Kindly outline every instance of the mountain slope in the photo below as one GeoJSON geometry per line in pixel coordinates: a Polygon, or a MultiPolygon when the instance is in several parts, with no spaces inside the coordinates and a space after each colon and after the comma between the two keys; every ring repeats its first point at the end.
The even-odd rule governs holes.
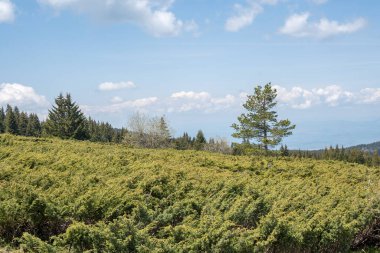
{"type": "Polygon", "coordinates": [[[379,168],[371,168],[360,165],[331,161],[319,161],[304,159],[249,157],[240,157],[191,151],[128,149],[121,145],[110,145],[82,142],[27,138],[0,135],[0,246],[12,245],[31,252],[82,252],[89,250],[97,252],[299,252],[340,252],[349,250],[356,235],[374,221],[379,205],[379,168]]]}

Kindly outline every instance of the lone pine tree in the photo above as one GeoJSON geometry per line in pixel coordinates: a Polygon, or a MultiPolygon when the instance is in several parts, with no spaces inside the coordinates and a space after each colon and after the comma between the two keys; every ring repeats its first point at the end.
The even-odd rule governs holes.
{"type": "Polygon", "coordinates": [[[237,131],[231,135],[236,138],[242,138],[244,143],[250,143],[250,139],[255,139],[259,144],[259,148],[263,147],[267,152],[270,146],[271,147],[278,145],[282,141],[283,137],[289,136],[295,128],[288,119],[284,120],[278,120],[277,112],[273,110],[277,103],[276,101],[277,93],[276,89],[272,88],[271,83],[267,83],[264,87],[259,86],[255,87],[254,94],[247,96],[247,100],[243,105],[247,112],[240,115],[238,118],[239,123],[235,123],[231,126],[237,131]]]}

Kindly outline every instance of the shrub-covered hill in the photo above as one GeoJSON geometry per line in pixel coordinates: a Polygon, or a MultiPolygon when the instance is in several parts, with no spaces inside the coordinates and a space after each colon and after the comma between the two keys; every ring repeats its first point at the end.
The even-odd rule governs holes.
{"type": "Polygon", "coordinates": [[[349,250],[355,237],[356,243],[366,239],[365,228],[375,221],[379,206],[379,191],[380,169],[340,162],[256,157],[239,157],[192,151],[129,149],[121,145],[109,145],[84,142],[29,138],[0,135],[0,247],[19,248],[27,252],[249,252],[344,252],[349,250]]]}

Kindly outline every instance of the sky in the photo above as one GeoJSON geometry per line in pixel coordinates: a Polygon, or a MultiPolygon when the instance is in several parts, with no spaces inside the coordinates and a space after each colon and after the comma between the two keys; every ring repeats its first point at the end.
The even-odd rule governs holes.
{"type": "Polygon", "coordinates": [[[193,136],[200,129],[209,137],[221,137],[233,141],[231,124],[236,123],[238,115],[244,112],[242,105],[248,94],[252,94],[255,86],[271,82],[277,90],[279,120],[287,118],[297,125],[292,136],[283,140],[290,148],[317,149],[336,144],[347,146],[380,141],[380,85],[379,81],[380,61],[380,1],[370,0],[153,0],[0,0],[0,106],[10,104],[28,112],[37,112],[43,119],[59,93],[69,92],[85,114],[101,121],[108,121],[116,127],[126,126],[131,115],[137,111],[153,116],[165,115],[176,137],[186,131],[193,136]]]}

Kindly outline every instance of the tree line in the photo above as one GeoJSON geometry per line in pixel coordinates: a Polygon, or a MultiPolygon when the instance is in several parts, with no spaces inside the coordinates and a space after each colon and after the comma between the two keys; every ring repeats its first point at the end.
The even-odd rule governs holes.
{"type": "Polygon", "coordinates": [[[73,101],[70,94],[61,94],[55,99],[55,103],[49,111],[46,121],[41,121],[36,114],[31,113],[21,112],[18,107],[6,106],[6,110],[0,108],[0,133],[7,133],[15,135],[41,137],[58,137],[62,139],[67,139],[86,140],[94,142],[116,143],[125,144],[131,147],[144,148],[172,148],[180,150],[205,150],[213,152],[226,153],[231,153],[232,150],[227,141],[221,138],[211,138],[207,140],[202,130],[198,131],[195,137],[191,137],[186,131],[182,136],[174,137],[171,129],[165,117],[150,117],[144,114],[136,113],[131,116],[128,121],[127,127],[123,128],[116,128],[107,122],[97,121],[90,117],[87,118],[80,109],[78,105],[73,101]]]}
{"type": "Polygon", "coordinates": [[[29,114],[25,112],[20,112],[17,106],[13,107],[7,104],[5,111],[3,107],[0,108],[0,133],[7,133],[16,135],[31,136],[40,137],[42,134],[42,128],[41,123],[37,115],[33,113],[29,114]]]}
{"type": "Polygon", "coordinates": [[[334,160],[362,164],[369,166],[380,166],[380,158],[379,151],[375,150],[371,152],[363,150],[351,148],[345,148],[342,146],[336,145],[335,148],[331,146],[322,150],[311,151],[297,150],[289,150],[286,146],[281,146],[280,153],[281,156],[289,156],[299,158],[310,158],[320,160],[334,160]]]}
{"type": "Polygon", "coordinates": [[[242,105],[247,112],[242,114],[237,118],[238,122],[231,126],[235,131],[231,136],[242,139],[242,142],[229,144],[224,138],[211,138],[207,140],[202,130],[198,131],[194,138],[185,132],[180,137],[175,137],[165,117],[151,117],[137,112],[129,118],[127,127],[121,129],[113,127],[110,123],[96,121],[90,117],[86,118],[78,105],[74,102],[69,94],[61,94],[55,99],[55,103],[49,111],[46,121],[40,121],[37,115],[32,113],[20,112],[19,108],[8,105],[0,110],[0,133],[7,133],[26,136],[45,137],[53,136],[65,139],[87,140],[94,142],[121,143],[130,147],[145,148],[171,148],[179,150],[203,150],[227,154],[242,155],[289,156],[295,157],[345,161],[376,166],[380,165],[380,160],[376,151],[372,153],[355,149],[333,148],[327,148],[323,151],[289,150],[285,144],[278,150],[273,149],[282,142],[283,138],[291,135],[296,126],[287,119],[278,121],[278,116],[275,110],[277,91],[268,83],[264,87],[256,86],[253,95],[248,95],[246,102],[242,105]]]}

